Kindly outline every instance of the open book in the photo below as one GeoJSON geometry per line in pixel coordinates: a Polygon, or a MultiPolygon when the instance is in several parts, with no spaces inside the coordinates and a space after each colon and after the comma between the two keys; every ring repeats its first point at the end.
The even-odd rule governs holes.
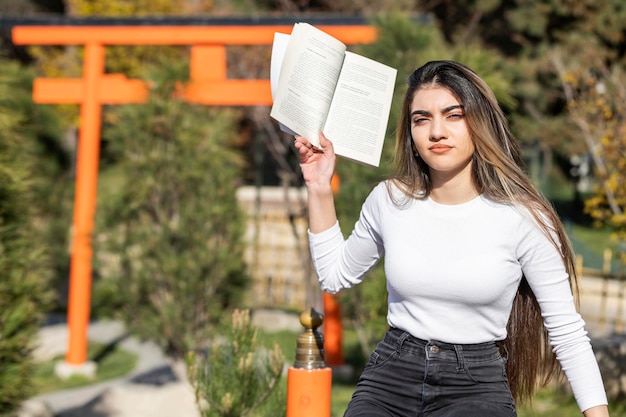
{"type": "Polygon", "coordinates": [[[270,116],[279,122],[283,130],[305,137],[314,145],[319,147],[318,133],[322,131],[332,141],[336,154],[370,166],[379,166],[390,110],[397,70],[381,63],[348,51],[346,45],[330,35],[307,23],[296,23],[290,35],[276,33],[272,50],[271,69],[271,79],[273,102],[270,116]]]}

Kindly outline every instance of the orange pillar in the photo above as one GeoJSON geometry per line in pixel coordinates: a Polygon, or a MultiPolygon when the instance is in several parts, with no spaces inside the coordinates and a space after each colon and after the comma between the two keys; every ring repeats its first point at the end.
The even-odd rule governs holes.
{"type": "Polygon", "coordinates": [[[331,368],[313,369],[312,370],[290,367],[288,370],[287,408],[286,417],[330,417],[331,410],[332,372],[331,368]]]}
{"type": "MultiPolygon", "coordinates": [[[[331,366],[340,366],[345,364],[343,350],[343,330],[341,320],[340,306],[337,300],[337,296],[331,294],[323,293],[324,327],[325,349],[326,363],[331,366]]],[[[331,182],[333,192],[336,196],[340,189],[340,177],[334,173],[331,182]]]]}
{"type": "Polygon", "coordinates": [[[343,334],[340,313],[340,308],[336,295],[325,293],[323,295],[323,306],[325,319],[324,322],[324,337],[325,341],[324,346],[327,366],[337,366],[344,365],[343,342],[342,338],[343,334]]]}
{"type": "Polygon", "coordinates": [[[74,365],[86,363],[87,335],[90,313],[92,260],[93,252],[91,244],[94,226],[100,146],[101,108],[98,98],[98,85],[103,74],[104,62],[104,46],[99,43],[89,43],[85,45],[83,71],[84,87],[80,113],[80,126],[77,150],[77,161],[72,243],[72,257],[70,267],[70,276],[68,310],[68,322],[69,336],[66,363],[74,365]]]}

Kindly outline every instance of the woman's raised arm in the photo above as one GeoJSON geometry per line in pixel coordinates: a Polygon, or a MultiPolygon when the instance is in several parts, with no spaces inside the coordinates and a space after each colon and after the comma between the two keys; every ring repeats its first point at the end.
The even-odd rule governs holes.
{"type": "Polygon", "coordinates": [[[316,148],[304,137],[296,136],[295,141],[295,146],[299,154],[300,165],[308,195],[309,230],[313,233],[320,233],[334,226],[337,220],[334,202],[334,197],[331,182],[335,167],[336,158],[331,141],[320,131],[319,137],[321,150],[316,148]]]}

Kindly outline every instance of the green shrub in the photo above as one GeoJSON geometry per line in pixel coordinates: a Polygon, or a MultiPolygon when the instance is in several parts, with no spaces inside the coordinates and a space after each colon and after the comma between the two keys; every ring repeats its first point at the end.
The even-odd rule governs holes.
{"type": "MultiPolygon", "coordinates": [[[[260,349],[257,340],[257,331],[251,323],[248,310],[240,311],[234,310],[230,325],[225,327],[221,337],[216,339],[205,355],[192,353],[187,356],[188,376],[194,388],[199,409],[203,417],[243,417],[250,416],[263,405],[281,380],[285,357],[277,343],[271,351],[260,349]]],[[[285,400],[280,396],[281,404],[270,404],[275,407],[283,407],[282,411],[275,410],[270,415],[284,415],[285,400]]],[[[265,414],[270,411],[266,407],[265,414]]]]}
{"type": "Polygon", "coordinates": [[[164,63],[146,76],[151,87],[149,102],[136,105],[119,106],[108,113],[104,136],[109,144],[109,152],[116,160],[114,181],[108,182],[107,198],[99,208],[100,227],[96,241],[99,278],[93,298],[101,310],[108,308],[110,315],[120,315],[132,333],[158,342],[168,355],[182,360],[187,351],[202,348],[220,318],[240,300],[249,278],[243,256],[245,218],[237,203],[236,188],[242,165],[242,157],[229,146],[234,137],[234,112],[186,103],[179,97],[181,82],[188,74],[188,69],[180,64],[164,63]],[[107,300],[105,305],[97,300],[107,300]]]}
{"type": "Polygon", "coordinates": [[[27,119],[16,110],[15,100],[19,94],[15,84],[21,70],[16,64],[8,64],[0,60],[0,415],[9,415],[14,412],[22,401],[32,394],[33,364],[31,354],[37,330],[51,301],[51,294],[47,287],[46,248],[41,242],[34,226],[36,215],[33,193],[35,176],[34,139],[24,134],[24,125],[27,119]]]}

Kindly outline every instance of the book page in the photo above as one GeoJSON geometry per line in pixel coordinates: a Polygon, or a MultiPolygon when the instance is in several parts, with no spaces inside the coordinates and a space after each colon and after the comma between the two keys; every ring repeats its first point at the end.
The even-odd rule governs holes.
{"type": "Polygon", "coordinates": [[[333,143],[336,154],[352,159],[365,164],[375,166],[379,165],[387,127],[397,72],[396,69],[362,56],[350,52],[346,52],[343,68],[338,82],[326,125],[323,130],[325,134],[333,143]]]}
{"type": "Polygon", "coordinates": [[[270,116],[300,135],[305,137],[313,144],[319,147],[319,141],[318,134],[324,126],[341,67],[345,54],[346,46],[338,40],[322,31],[307,23],[297,23],[292,31],[281,67],[276,94],[270,116]]]}
{"type": "Polygon", "coordinates": [[[280,73],[290,37],[290,35],[288,34],[276,32],[274,34],[271,54],[270,71],[270,79],[272,99],[275,99],[278,88],[280,73]]]}
{"type": "MultiPolygon", "coordinates": [[[[274,35],[272,47],[270,69],[270,82],[272,99],[275,100],[276,95],[278,88],[280,73],[290,37],[291,35],[277,32],[274,35]]],[[[283,124],[279,123],[280,130],[291,135],[296,135],[297,133],[291,130],[283,124]]]]}

